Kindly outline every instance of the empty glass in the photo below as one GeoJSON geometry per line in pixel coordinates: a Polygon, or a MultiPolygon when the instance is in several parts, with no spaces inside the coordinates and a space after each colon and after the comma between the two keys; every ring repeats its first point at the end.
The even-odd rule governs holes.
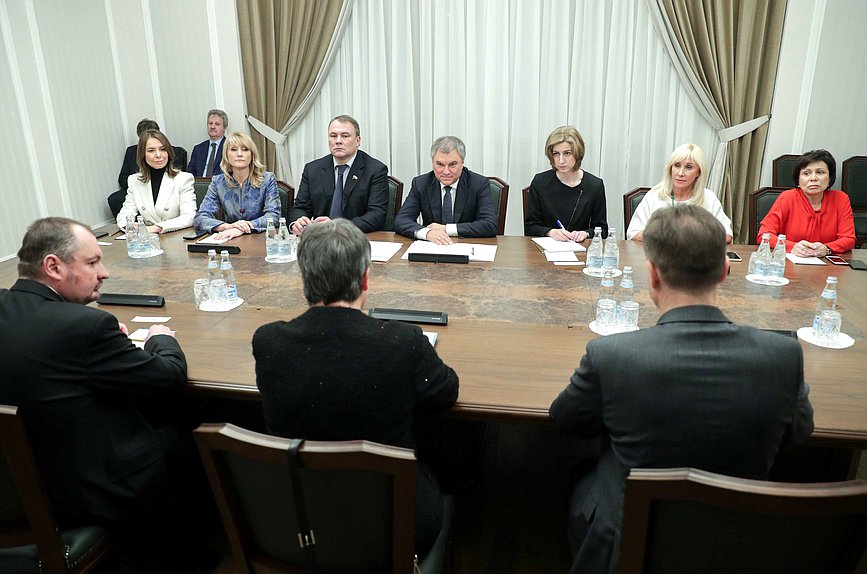
{"type": "Polygon", "coordinates": [[[203,279],[196,279],[194,282],[194,295],[196,307],[200,309],[203,303],[208,300],[209,290],[209,280],[205,278],[203,279]]]}
{"type": "Polygon", "coordinates": [[[208,296],[213,305],[222,305],[228,301],[228,290],[226,281],[223,279],[215,279],[211,281],[210,280],[208,296]]]}
{"type": "Polygon", "coordinates": [[[605,298],[599,300],[597,303],[596,316],[596,327],[600,330],[605,331],[613,329],[615,326],[616,302],[612,299],[605,298]]]}
{"type": "Polygon", "coordinates": [[[160,239],[159,234],[153,233],[149,233],[149,244],[150,254],[152,255],[160,252],[161,248],[160,239]]]}
{"type": "Polygon", "coordinates": [[[620,302],[617,315],[617,327],[619,331],[631,331],[636,329],[638,325],[639,311],[639,302],[628,300],[620,302]]]}
{"type": "Polygon", "coordinates": [[[836,343],[840,332],[842,321],[841,313],[836,310],[823,310],[820,319],[818,338],[821,340],[830,343],[836,343]]]}

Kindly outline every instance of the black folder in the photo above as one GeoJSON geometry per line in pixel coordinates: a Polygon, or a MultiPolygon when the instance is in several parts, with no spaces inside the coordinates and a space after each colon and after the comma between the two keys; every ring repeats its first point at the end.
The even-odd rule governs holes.
{"type": "Polygon", "coordinates": [[[157,295],[125,294],[103,293],[96,302],[101,305],[117,305],[134,306],[157,307],[165,307],[165,300],[163,296],[157,295]]]}
{"type": "Polygon", "coordinates": [[[215,250],[218,254],[222,251],[226,251],[230,254],[237,254],[241,252],[240,247],[232,245],[206,244],[201,244],[196,243],[192,244],[188,244],[187,247],[188,252],[199,253],[206,253],[210,250],[215,250]]]}

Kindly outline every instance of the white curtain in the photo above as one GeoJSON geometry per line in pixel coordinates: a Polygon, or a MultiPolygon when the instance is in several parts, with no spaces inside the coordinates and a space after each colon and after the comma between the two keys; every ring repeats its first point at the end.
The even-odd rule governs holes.
{"type": "Polygon", "coordinates": [[[354,116],[362,126],[362,148],[387,164],[392,175],[405,182],[405,197],[412,178],[430,170],[429,146],[438,135],[458,135],[467,145],[466,167],[476,172],[502,177],[511,185],[505,233],[512,235],[523,234],[522,188],[529,184],[534,174],[550,168],[542,148],[551,129],[564,124],[575,125],[584,137],[587,149],[583,167],[605,180],[608,202],[608,220],[622,238],[622,195],[634,187],[657,183],[671,150],[685,142],[697,143],[711,158],[717,153],[718,136],[687,95],[657,34],[645,3],[625,0],[417,0],[367,0],[356,4],[333,64],[306,116],[287,135],[286,146],[297,187],[302,164],[328,153],[327,126],[330,117],[344,113],[354,116]]]}

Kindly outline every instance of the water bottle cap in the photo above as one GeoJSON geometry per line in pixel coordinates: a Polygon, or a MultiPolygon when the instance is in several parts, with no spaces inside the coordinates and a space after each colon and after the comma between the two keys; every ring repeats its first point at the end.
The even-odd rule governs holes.
{"type": "Polygon", "coordinates": [[[209,249],[208,252],[209,255],[214,254],[212,255],[216,255],[216,250],[214,249],[209,249]]]}

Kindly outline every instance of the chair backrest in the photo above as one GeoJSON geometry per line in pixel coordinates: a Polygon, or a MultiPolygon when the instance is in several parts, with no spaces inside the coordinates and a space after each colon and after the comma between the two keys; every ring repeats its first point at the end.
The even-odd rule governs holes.
{"type": "Polygon", "coordinates": [[[289,215],[294,203],[294,195],[295,191],[293,186],[281,180],[277,180],[276,185],[281,203],[281,216],[287,219],[288,222],[289,215]]]}
{"type": "Polygon", "coordinates": [[[523,218],[526,218],[529,212],[530,191],[530,187],[528,186],[522,189],[523,211],[523,218]]]}
{"type": "Polygon", "coordinates": [[[488,176],[492,197],[496,211],[498,215],[498,222],[497,235],[504,235],[509,186],[505,181],[495,176],[488,176]]]}
{"type": "Polygon", "coordinates": [[[383,231],[394,231],[394,221],[396,213],[402,202],[404,183],[394,177],[388,174],[388,201],[386,218],[383,231]]]}
{"type": "Polygon", "coordinates": [[[757,244],[756,238],[760,228],[761,222],[770,210],[779,195],[784,191],[791,188],[768,186],[750,192],[748,200],[748,244],[755,245],[757,244]]]}
{"type": "MultiPolygon", "coordinates": [[[[306,441],[298,451],[300,480],[313,539],[316,562],[321,571],[384,572],[413,572],[416,481],[416,460],[412,450],[387,446],[365,441],[331,442],[306,441]]],[[[288,463],[287,450],[292,440],[251,432],[229,424],[200,426],[194,434],[228,536],[236,570],[244,573],[268,563],[274,572],[305,572],[305,550],[299,546],[299,522],[293,495],[293,482],[288,463]]]]}
{"type": "Polygon", "coordinates": [[[854,212],[859,213],[863,213],[867,212],[867,156],[853,156],[844,161],[842,165],[842,190],[849,195],[851,204],[854,212]]]}
{"type": "Polygon", "coordinates": [[[626,231],[628,228],[634,213],[641,201],[650,189],[649,187],[638,187],[624,194],[623,198],[624,204],[623,208],[624,220],[624,237],[626,231]]]}
{"type": "Polygon", "coordinates": [[[867,566],[867,481],[859,480],[835,483],[779,483],[742,479],[686,468],[676,469],[634,469],[627,478],[621,532],[620,573],[625,574],[664,572],[699,572],[706,574],[729,572],[861,572],[858,565],[867,566]]]}
{"type": "Polygon", "coordinates": [[[188,156],[186,149],[182,147],[177,146],[173,146],[175,157],[173,164],[176,168],[182,171],[186,170],[188,164],[187,160],[188,156]]]}
{"type": "Polygon", "coordinates": [[[211,182],[211,178],[205,177],[194,177],[194,190],[196,198],[196,204],[197,208],[199,208],[206,195],[208,189],[211,182]]]}
{"type": "MultiPolygon", "coordinates": [[[[80,572],[93,565],[105,554],[107,547],[102,541],[94,546],[87,560],[74,568],[64,560],[70,550],[67,543],[71,546],[76,543],[71,540],[65,543],[58,529],[42,479],[23,422],[16,407],[0,405],[0,548],[20,547],[35,544],[38,556],[35,572],[41,571],[46,574],[80,572]]],[[[5,557],[0,550],[0,571],[5,571],[5,557]]],[[[77,553],[82,549],[72,549],[77,553]]]]}
{"type": "Polygon", "coordinates": [[[785,189],[790,189],[798,186],[797,180],[792,178],[792,172],[796,162],[800,155],[796,154],[786,154],[775,158],[772,162],[772,186],[777,187],[782,187],[785,189]]]}

